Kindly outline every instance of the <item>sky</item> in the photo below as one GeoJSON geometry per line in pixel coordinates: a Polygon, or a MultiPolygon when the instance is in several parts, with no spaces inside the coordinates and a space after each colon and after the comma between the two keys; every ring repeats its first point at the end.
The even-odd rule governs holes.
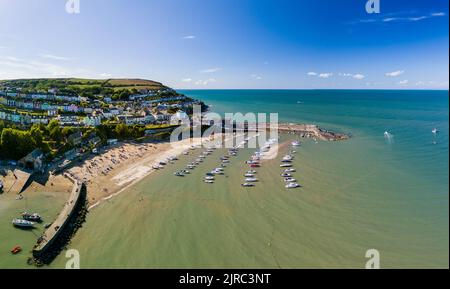
{"type": "Polygon", "coordinates": [[[177,89],[410,89],[449,89],[449,0],[380,0],[380,13],[367,13],[365,0],[113,0],[0,0],[0,79],[51,77],[116,78],[144,78],[158,81],[177,89]],[[79,1],[79,11],[72,5],[67,9],[66,4],[71,1],[79,1]]]}

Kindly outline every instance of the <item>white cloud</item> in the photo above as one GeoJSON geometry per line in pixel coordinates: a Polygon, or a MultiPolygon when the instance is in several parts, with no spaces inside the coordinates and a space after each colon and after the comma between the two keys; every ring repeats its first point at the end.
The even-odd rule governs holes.
{"type": "Polygon", "coordinates": [[[51,63],[38,61],[34,60],[28,60],[22,59],[12,56],[0,56],[0,74],[1,78],[5,78],[9,79],[16,78],[26,78],[49,77],[63,77],[70,76],[74,77],[77,76],[79,77],[88,76],[87,70],[81,69],[75,69],[62,66],[51,63]]]}
{"type": "Polygon", "coordinates": [[[360,80],[365,78],[365,76],[361,74],[357,74],[353,75],[353,78],[356,79],[360,80]]]}
{"type": "Polygon", "coordinates": [[[401,75],[406,71],[400,70],[396,71],[390,72],[385,73],[385,76],[390,77],[396,77],[401,75]]]}
{"type": "Polygon", "coordinates": [[[100,77],[105,78],[111,78],[112,76],[112,74],[106,73],[102,73],[101,72],[100,77]]]}
{"type": "Polygon", "coordinates": [[[38,55],[42,58],[54,60],[65,61],[71,60],[69,58],[61,56],[58,56],[50,54],[40,54],[38,55]]]}
{"type": "Polygon", "coordinates": [[[432,13],[431,16],[436,17],[444,16],[447,14],[443,12],[435,12],[437,13],[432,13]]]}
{"type": "Polygon", "coordinates": [[[189,35],[182,37],[182,39],[194,39],[197,37],[194,35],[189,35]]]}
{"type": "Polygon", "coordinates": [[[190,82],[193,80],[190,78],[185,78],[180,81],[184,82],[190,82]]]}
{"type": "Polygon", "coordinates": [[[210,68],[199,71],[202,73],[214,73],[219,71],[223,69],[222,68],[217,67],[213,68],[210,68]]]}
{"type": "Polygon", "coordinates": [[[261,80],[263,78],[261,76],[256,74],[252,74],[251,76],[250,74],[250,77],[257,80],[261,80]]]}
{"type": "Polygon", "coordinates": [[[205,85],[203,86],[210,84],[208,83],[216,82],[217,80],[213,78],[209,78],[211,79],[203,80],[199,80],[194,83],[197,85],[205,85]]]}
{"type": "Polygon", "coordinates": [[[319,78],[323,78],[326,79],[334,75],[332,74],[334,73],[320,73],[319,76],[319,78]]]}
{"type": "Polygon", "coordinates": [[[315,72],[308,72],[307,75],[310,76],[317,76],[317,73],[315,72]]]}
{"type": "Polygon", "coordinates": [[[409,83],[409,80],[401,80],[403,81],[399,81],[398,84],[401,85],[405,85],[409,83]]]}

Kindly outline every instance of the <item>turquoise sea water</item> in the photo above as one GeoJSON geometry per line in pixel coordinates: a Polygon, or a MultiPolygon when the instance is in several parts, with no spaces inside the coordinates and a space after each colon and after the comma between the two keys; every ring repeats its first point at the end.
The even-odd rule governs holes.
{"type": "MultiPolygon", "coordinates": [[[[394,91],[318,90],[191,90],[182,92],[190,96],[204,100],[216,112],[277,112],[281,121],[314,123],[328,129],[351,133],[353,138],[342,143],[305,141],[296,155],[294,165],[297,170],[295,176],[303,186],[300,190],[286,191],[280,176],[279,159],[266,162],[258,173],[260,181],[255,188],[241,188],[242,174],[247,169],[243,162],[251,155],[252,150],[242,150],[226,170],[226,175],[213,185],[204,184],[202,180],[204,173],[217,166],[224,151],[218,150],[212,155],[188,177],[180,178],[173,176],[173,172],[182,168],[202,151],[196,151],[193,155],[181,157],[177,163],[149,176],[122,194],[101,205],[89,213],[87,221],[74,238],[69,247],[80,250],[82,268],[359,268],[363,268],[366,262],[365,253],[368,249],[379,249],[382,268],[425,268],[448,267],[449,253],[449,187],[448,91],[394,91]],[[383,135],[386,130],[393,136],[389,142],[383,135]],[[432,132],[433,127],[439,130],[435,137],[432,132]]],[[[50,267],[63,269],[66,259],[61,255],[50,267]]],[[[289,141],[290,136],[282,135],[282,141],[289,141]]]]}

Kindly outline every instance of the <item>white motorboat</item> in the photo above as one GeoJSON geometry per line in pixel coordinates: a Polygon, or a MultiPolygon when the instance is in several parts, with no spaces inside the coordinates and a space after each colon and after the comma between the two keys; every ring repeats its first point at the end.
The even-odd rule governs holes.
{"type": "Polygon", "coordinates": [[[300,187],[301,186],[297,183],[290,183],[285,186],[287,189],[291,189],[300,187]]]}
{"type": "Polygon", "coordinates": [[[205,180],[208,180],[211,181],[216,179],[212,176],[207,176],[206,175],[205,180]]]}
{"type": "Polygon", "coordinates": [[[292,144],[292,146],[301,146],[301,145],[300,141],[294,141],[290,144],[292,144]]]}
{"type": "Polygon", "coordinates": [[[256,178],[247,178],[246,177],[245,182],[253,183],[254,182],[258,182],[258,179],[256,178]]]}
{"type": "Polygon", "coordinates": [[[289,178],[285,178],[285,182],[289,183],[296,182],[296,179],[295,179],[291,177],[287,177],[289,178]]]}
{"type": "Polygon", "coordinates": [[[288,173],[285,173],[281,174],[281,176],[286,178],[287,177],[292,177],[292,175],[288,173]]]}
{"type": "Polygon", "coordinates": [[[285,169],[284,172],[287,173],[295,172],[297,171],[293,168],[287,168],[289,169],[285,169]]]}
{"type": "Polygon", "coordinates": [[[13,219],[12,222],[13,225],[17,227],[27,228],[31,228],[34,227],[35,223],[33,222],[21,219],[13,219]]]}
{"type": "Polygon", "coordinates": [[[204,180],[204,183],[211,184],[215,183],[214,182],[213,180],[204,180]]]}
{"type": "Polygon", "coordinates": [[[252,174],[248,173],[244,175],[245,177],[250,178],[251,178],[255,176],[255,174],[252,174]]]}

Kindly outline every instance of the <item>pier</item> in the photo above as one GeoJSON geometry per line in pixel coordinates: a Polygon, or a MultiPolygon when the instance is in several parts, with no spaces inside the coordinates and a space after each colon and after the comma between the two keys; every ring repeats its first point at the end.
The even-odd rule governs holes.
{"type": "Polygon", "coordinates": [[[70,240],[73,235],[84,220],[86,212],[86,189],[85,184],[65,173],[65,177],[69,178],[74,184],[72,191],[68,200],[54,222],[45,230],[43,234],[38,240],[33,250],[33,255],[35,263],[39,265],[44,264],[49,264],[59,253],[70,240]]]}

